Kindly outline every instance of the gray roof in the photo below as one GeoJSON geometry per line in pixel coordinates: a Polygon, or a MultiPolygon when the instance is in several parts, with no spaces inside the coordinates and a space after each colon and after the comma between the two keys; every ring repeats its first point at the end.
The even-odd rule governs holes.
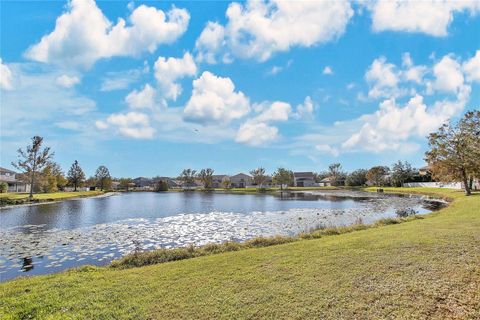
{"type": "Polygon", "coordinates": [[[294,172],[294,177],[297,178],[314,178],[314,176],[313,172],[294,172]]]}
{"type": "Polygon", "coordinates": [[[242,177],[242,176],[250,178],[252,178],[251,176],[243,173],[241,173],[231,176],[231,178],[242,177]]]}
{"type": "Polygon", "coordinates": [[[2,172],[16,174],[16,172],[2,167],[0,167],[0,172],[2,172]]]}

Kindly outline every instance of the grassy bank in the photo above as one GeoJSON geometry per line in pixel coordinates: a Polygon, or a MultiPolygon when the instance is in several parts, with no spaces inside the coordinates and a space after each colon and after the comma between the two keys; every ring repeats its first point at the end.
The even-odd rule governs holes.
{"type": "MultiPolygon", "coordinates": [[[[104,193],[104,191],[79,191],[77,192],[65,192],[43,193],[38,193],[33,195],[33,202],[42,202],[55,201],[72,198],[83,197],[96,196],[104,193]]],[[[24,204],[29,202],[29,193],[0,193],[0,204],[9,205],[24,204]]]]}
{"type": "MultiPolygon", "coordinates": [[[[280,245],[224,253],[137,268],[122,269],[86,267],[55,275],[19,279],[0,284],[0,319],[43,318],[54,319],[75,318],[116,319],[205,318],[318,318],[347,319],[356,318],[475,319],[480,317],[480,194],[465,198],[462,192],[445,190],[407,189],[406,192],[423,192],[455,200],[450,206],[423,219],[414,220],[407,223],[389,225],[305,241],[295,241],[280,245]]],[[[385,191],[402,192],[406,190],[394,188],[385,191]]]]}

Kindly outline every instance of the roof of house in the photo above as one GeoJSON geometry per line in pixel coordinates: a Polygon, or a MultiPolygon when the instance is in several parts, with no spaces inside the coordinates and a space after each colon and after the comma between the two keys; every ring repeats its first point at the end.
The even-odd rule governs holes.
{"type": "Polygon", "coordinates": [[[221,179],[219,180],[226,178],[224,177],[228,177],[228,175],[212,175],[212,178],[215,179],[221,179]]]}
{"type": "Polygon", "coordinates": [[[294,172],[294,177],[297,178],[314,178],[314,176],[313,172],[294,172]]]}
{"type": "Polygon", "coordinates": [[[2,167],[0,167],[0,172],[9,173],[16,174],[16,172],[2,167]]]}
{"type": "Polygon", "coordinates": [[[252,178],[251,176],[243,173],[241,173],[231,176],[231,178],[244,177],[252,178]]]}
{"type": "Polygon", "coordinates": [[[331,177],[327,177],[323,179],[319,182],[330,182],[334,179],[331,177]]]}
{"type": "Polygon", "coordinates": [[[135,180],[139,181],[143,181],[141,180],[145,181],[152,180],[150,178],[142,177],[138,177],[133,179],[135,182],[135,180]]]}

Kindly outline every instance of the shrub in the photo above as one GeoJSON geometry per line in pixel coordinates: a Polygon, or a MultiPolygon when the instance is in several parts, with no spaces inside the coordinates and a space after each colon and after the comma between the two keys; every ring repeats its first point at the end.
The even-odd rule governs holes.
{"type": "Polygon", "coordinates": [[[169,187],[167,181],[163,180],[160,180],[157,184],[155,190],[155,191],[160,192],[165,192],[169,190],[169,187]]]}
{"type": "Polygon", "coordinates": [[[0,193],[6,193],[8,190],[8,184],[4,182],[0,182],[0,193]]]}

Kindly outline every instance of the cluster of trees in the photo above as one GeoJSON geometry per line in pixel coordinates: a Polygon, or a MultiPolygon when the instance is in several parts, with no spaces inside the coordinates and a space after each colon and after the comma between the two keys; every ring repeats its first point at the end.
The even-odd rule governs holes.
{"type": "Polygon", "coordinates": [[[426,154],[425,160],[429,163],[429,166],[434,178],[444,182],[457,181],[462,181],[466,195],[470,195],[474,179],[480,179],[480,110],[467,112],[457,123],[446,123],[437,130],[428,136],[430,149],[426,154]]]}
{"type": "Polygon", "coordinates": [[[90,186],[98,186],[101,190],[110,189],[112,180],[108,169],[104,166],[100,166],[93,177],[86,179],[85,174],[76,159],[65,176],[60,165],[53,160],[54,153],[50,147],[43,147],[43,138],[39,136],[34,136],[31,141],[31,144],[27,146],[25,150],[21,148],[17,150],[18,158],[12,165],[21,172],[20,178],[30,185],[30,198],[33,198],[33,192],[54,192],[65,189],[65,187],[70,186],[75,190],[86,183],[90,186]]]}

